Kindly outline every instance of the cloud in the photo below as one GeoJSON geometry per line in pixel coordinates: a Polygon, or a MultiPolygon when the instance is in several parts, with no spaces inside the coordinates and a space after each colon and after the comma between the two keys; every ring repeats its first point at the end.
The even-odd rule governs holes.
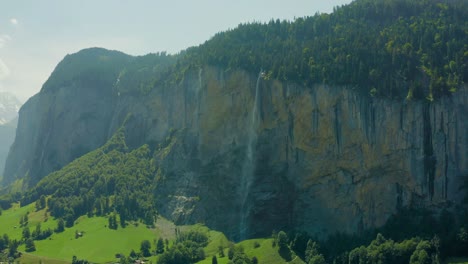
{"type": "Polygon", "coordinates": [[[18,20],[15,18],[11,18],[10,21],[11,24],[16,25],[18,24],[18,20]]]}
{"type": "Polygon", "coordinates": [[[8,35],[0,35],[0,48],[4,47],[8,41],[10,41],[12,38],[8,35]]]}
{"type": "Polygon", "coordinates": [[[10,70],[7,66],[2,60],[0,57],[0,80],[2,80],[9,76],[10,74],[10,70]]]}

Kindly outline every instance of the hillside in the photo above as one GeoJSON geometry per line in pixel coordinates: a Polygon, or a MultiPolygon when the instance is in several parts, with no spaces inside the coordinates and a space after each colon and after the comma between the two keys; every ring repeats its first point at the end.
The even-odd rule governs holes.
{"type": "Polygon", "coordinates": [[[65,219],[66,226],[71,227],[76,219],[83,215],[96,215],[100,216],[115,212],[119,214],[119,219],[124,227],[125,221],[143,219],[147,225],[152,225],[156,216],[155,198],[150,196],[155,190],[157,182],[155,176],[156,170],[151,158],[151,154],[147,144],[130,152],[126,145],[123,127],[103,146],[77,159],[62,169],[49,175],[24,194],[21,203],[28,204],[37,200],[42,196],[52,195],[48,200],[48,210],[53,217],[65,219]]]}
{"type": "Polygon", "coordinates": [[[0,92],[0,181],[2,180],[4,169],[5,164],[10,147],[13,143],[15,136],[18,119],[18,112],[22,104],[13,94],[6,92],[0,92]]]}
{"type": "MultiPolygon", "coordinates": [[[[124,226],[131,221],[142,221],[149,225],[160,215],[178,225],[203,223],[235,241],[269,236],[273,230],[304,231],[322,240],[335,233],[360,234],[381,227],[405,210],[424,211],[437,220],[445,208],[457,219],[461,219],[466,209],[464,182],[467,178],[468,123],[464,117],[468,114],[467,67],[468,50],[466,1],[431,1],[385,0],[376,1],[360,0],[335,10],[331,15],[322,14],[296,20],[246,24],[218,34],[203,44],[175,55],[160,53],[134,57],[100,48],[90,48],[67,56],[58,65],[42,89],[21,108],[17,136],[8,156],[3,185],[16,184],[23,193],[11,194],[7,201],[22,200],[24,205],[50,195],[49,213],[71,225],[83,215],[118,215],[124,226]]],[[[459,229],[461,220],[453,224],[454,231],[459,229]]]]}

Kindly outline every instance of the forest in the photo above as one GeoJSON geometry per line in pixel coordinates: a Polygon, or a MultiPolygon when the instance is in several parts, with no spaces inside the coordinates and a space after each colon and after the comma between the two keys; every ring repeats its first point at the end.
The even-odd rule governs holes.
{"type": "Polygon", "coordinates": [[[341,7],[336,7],[332,14],[318,14],[308,17],[301,17],[291,21],[272,20],[266,23],[256,22],[241,24],[236,28],[219,33],[199,46],[193,47],[174,55],[163,52],[132,58],[116,51],[112,58],[95,60],[84,58],[70,63],[65,59],[44,85],[44,90],[54,89],[70,82],[70,78],[77,79],[89,79],[112,82],[118,79],[116,86],[119,91],[129,93],[146,93],[158,87],[174,85],[182,81],[187,70],[209,65],[221,66],[227,70],[240,68],[254,73],[265,72],[265,78],[297,83],[310,88],[315,84],[339,85],[353,89],[365,95],[397,99],[426,99],[430,101],[440,97],[454,95],[468,80],[468,2],[463,0],[423,0],[419,1],[399,0],[359,0],[341,7]]]}
{"type": "Polygon", "coordinates": [[[319,14],[309,17],[288,21],[273,20],[266,24],[258,23],[241,24],[238,28],[218,34],[199,47],[189,49],[183,54],[182,65],[188,60],[193,65],[213,64],[231,68],[241,67],[252,72],[266,71],[269,78],[295,82],[309,86],[315,83],[346,86],[374,96],[393,98],[421,99],[426,98],[430,100],[453,93],[468,80],[468,38],[467,29],[468,3],[464,1],[441,1],[427,0],[419,1],[397,0],[358,0],[346,6],[336,8],[332,14],[319,14]]]}
{"type": "MultiPolygon", "coordinates": [[[[71,63],[66,57],[43,87],[43,92],[51,92],[76,80],[98,82],[114,87],[119,93],[146,93],[161,86],[169,86],[180,83],[188,71],[208,65],[219,66],[227,70],[240,68],[252,73],[264,72],[264,78],[295,83],[312,90],[315,84],[343,86],[368,96],[402,100],[424,100],[431,102],[445,96],[456,96],[457,91],[464,88],[468,79],[468,1],[462,0],[357,0],[346,6],[338,7],[330,14],[319,14],[290,21],[272,20],[266,23],[254,22],[240,25],[234,29],[219,33],[199,46],[190,48],[176,55],[170,55],[164,52],[134,58],[115,51],[114,58],[84,59],[71,63]]],[[[31,232],[27,226],[27,214],[19,221],[24,233],[21,240],[10,239],[6,234],[0,238],[0,251],[8,249],[10,257],[14,257],[18,246],[24,244],[27,250],[34,251],[34,240],[42,240],[73,226],[80,215],[108,217],[108,229],[125,228],[132,220],[152,228],[158,216],[155,191],[158,182],[163,180],[155,162],[156,155],[163,155],[165,147],[171,144],[171,137],[157,146],[144,145],[132,150],[126,145],[125,130],[123,126],[105,145],[75,160],[60,170],[49,174],[30,189],[5,195],[0,198],[0,208],[6,210],[15,202],[26,205],[34,202],[37,210],[43,210],[59,221],[56,230],[36,228],[31,232]]],[[[356,234],[335,234],[326,239],[314,237],[299,230],[285,230],[271,235],[279,251],[291,250],[307,263],[419,263],[438,263],[448,256],[468,256],[468,215],[464,207],[449,211],[431,212],[415,208],[403,208],[389,219],[384,226],[371,230],[362,230],[356,234]]],[[[195,234],[179,234],[175,243],[162,254],[160,263],[193,263],[205,257],[202,249],[207,243],[207,237],[195,234]],[[181,256],[182,262],[172,260],[181,256]]],[[[253,259],[246,257],[242,250],[232,247],[231,263],[255,263],[253,259]]]]}

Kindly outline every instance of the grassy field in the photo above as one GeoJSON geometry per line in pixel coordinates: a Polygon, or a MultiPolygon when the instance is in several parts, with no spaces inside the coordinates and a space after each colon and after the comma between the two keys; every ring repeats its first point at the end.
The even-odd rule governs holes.
{"type": "MultiPolygon", "coordinates": [[[[107,228],[108,220],[104,217],[84,217],[78,219],[72,228],[68,228],[62,233],[54,233],[50,238],[40,241],[35,241],[36,252],[24,253],[24,245],[18,247],[23,254],[18,262],[23,263],[65,264],[71,262],[73,255],[81,259],[86,259],[94,263],[107,263],[116,261],[115,254],[120,253],[128,256],[131,250],[140,251],[140,242],[148,239],[154,246],[153,242],[160,237],[170,240],[171,245],[175,238],[175,224],[163,218],[158,218],[155,228],[148,228],[142,224],[136,225],[130,224],[125,228],[114,230],[107,228]],[[76,232],[82,233],[81,237],[76,238],[76,232]]],[[[12,208],[4,211],[0,217],[0,235],[6,233],[13,239],[20,239],[22,232],[19,222],[21,217],[28,213],[29,222],[28,226],[32,232],[38,223],[41,223],[41,229],[55,228],[57,224],[56,220],[46,215],[45,210],[35,211],[34,203],[20,208],[16,203],[12,208]]],[[[239,243],[250,258],[256,256],[260,263],[286,263],[279,254],[278,247],[272,248],[272,239],[252,239],[239,243]],[[253,243],[258,243],[260,247],[255,248],[253,243]]],[[[206,259],[199,264],[211,264],[212,255],[217,255],[219,245],[224,246],[226,258],[218,258],[218,264],[228,263],[227,250],[230,243],[224,234],[210,229],[201,225],[181,226],[177,227],[182,231],[195,230],[206,232],[209,236],[209,244],[205,247],[206,259]]],[[[294,259],[290,263],[300,264],[304,263],[299,259],[294,259]]],[[[157,263],[157,257],[148,258],[153,263],[157,263]]]]}
{"type": "MultiPolygon", "coordinates": [[[[140,245],[143,240],[150,240],[154,249],[154,241],[161,237],[169,240],[171,245],[175,238],[175,224],[163,218],[157,218],[156,228],[148,228],[142,224],[130,224],[125,228],[114,230],[107,228],[108,222],[106,217],[90,217],[83,216],[76,221],[74,226],[61,233],[55,233],[50,237],[41,241],[35,241],[36,251],[29,253],[24,252],[25,248],[22,244],[18,250],[24,253],[18,262],[23,263],[43,263],[60,264],[71,263],[72,257],[76,256],[80,259],[86,259],[94,263],[107,263],[116,261],[115,254],[120,253],[128,256],[131,250],[140,251],[140,245]],[[81,237],[76,238],[76,233],[82,233],[81,237]]],[[[16,204],[11,208],[4,211],[0,217],[0,235],[7,234],[12,239],[21,239],[23,228],[19,225],[21,217],[28,214],[28,226],[32,232],[40,222],[42,230],[49,228],[55,229],[58,222],[46,214],[45,210],[35,211],[35,205],[31,204],[23,207],[16,204]]],[[[209,243],[205,249],[207,255],[217,254],[219,244],[226,247],[230,243],[223,233],[211,230],[203,225],[179,226],[180,231],[197,230],[209,233],[209,243]]],[[[152,257],[147,260],[155,264],[158,257],[152,257]]]]}
{"type": "Polygon", "coordinates": [[[58,260],[56,259],[39,256],[23,252],[21,258],[18,259],[19,263],[26,264],[36,264],[40,263],[45,264],[68,264],[72,262],[70,261],[58,260]]]}
{"type": "Polygon", "coordinates": [[[57,225],[56,221],[49,217],[45,215],[45,210],[35,211],[35,205],[31,204],[23,207],[19,207],[19,204],[14,204],[9,210],[3,211],[0,217],[0,234],[8,234],[11,239],[20,239],[22,234],[22,229],[20,226],[20,219],[28,213],[28,226],[31,232],[35,229],[37,224],[41,222],[41,229],[43,230],[49,228],[54,229],[57,225]]]}
{"type": "MultiPolygon", "coordinates": [[[[279,263],[304,264],[304,263],[300,258],[294,257],[290,262],[286,262],[280,255],[278,252],[278,247],[272,247],[272,239],[249,239],[236,244],[236,246],[242,246],[246,254],[251,258],[255,256],[258,259],[259,263],[270,263],[274,264],[279,263]],[[257,243],[261,246],[258,247],[254,247],[255,243],[257,243]]],[[[205,260],[198,262],[198,264],[212,264],[212,258],[216,253],[217,259],[219,264],[225,264],[229,262],[227,255],[227,249],[225,249],[225,257],[221,258],[217,255],[217,250],[218,246],[216,246],[216,252],[205,250],[207,256],[205,260]]],[[[229,243],[227,240],[223,243],[229,243]]],[[[227,246],[229,244],[223,244],[227,246]]]]}
{"type": "Polygon", "coordinates": [[[77,224],[61,233],[55,234],[48,239],[41,241],[36,241],[36,250],[32,255],[42,256],[67,261],[71,261],[72,257],[76,256],[80,259],[86,259],[93,262],[100,263],[115,261],[115,254],[120,253],[126,255],[133,249],[137,252],[140,250],[140,242],[147,239],[151,242],[158,237],[158,233],[156,229],[149,229],[143,225],[134,226],[130,225],[125,228],[120,228],[116,230],[112,230],[106,227],[108,222],[106,218],[102,217],[95,217],[91,218],[83,217],[78,220],[77,224]],[[75,232],[82,233],[81,237],[75,238],[75,232]]]}

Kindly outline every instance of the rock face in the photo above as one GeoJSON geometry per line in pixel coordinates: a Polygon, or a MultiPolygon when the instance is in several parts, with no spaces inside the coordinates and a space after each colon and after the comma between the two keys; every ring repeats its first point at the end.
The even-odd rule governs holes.
{"type": "Polygon", "coordinates": [[[98,87],[90,83],[73,82],[53,91],[42,91],[27,102],[21,109],[17,137],[8,157],[4,184],[26,176],[31,184],[83,154],[103,144],[126,119],[128,145],[135,148],[147,142],[156,152],[159,213],[179,223],[202,222],[237,239],[270,234],[272,230],[289,229],[304,230],[322,237],[337,231],[352,232],[381,225],[399,208],[409,206],[438,208],[450,202],[458,203],[465,194],[458,188],[467,177],[467,134],[468,94],[465,86],[453,96],[433,102],[392,101],[360,95],[350,89],[320,85],[308,87],[266,79],[254,73],[206,66],[198,70],[188,70],[180,83],[169,86],[156,87],[147,93],[122,93],[110,83],[98,87]]]}
{"type": "Polygon", "coordinates": [[[7,92],[0,92],[0,180],[1,180],[4,169],[5,162],[8,154],[9,149],[13,142],[15,137],[15,133],[18,119],[18,112],[21,106],[21,102],[12,94],[7,92]]]}
{"type": "Polygon", "coordinates": [[[16,117],[15,119],[6,124],[0,125],[0,181],[1,181],[5,163],[10,147],[13,143],[15,136],[16,128],[18,119],[16,117]]]}

